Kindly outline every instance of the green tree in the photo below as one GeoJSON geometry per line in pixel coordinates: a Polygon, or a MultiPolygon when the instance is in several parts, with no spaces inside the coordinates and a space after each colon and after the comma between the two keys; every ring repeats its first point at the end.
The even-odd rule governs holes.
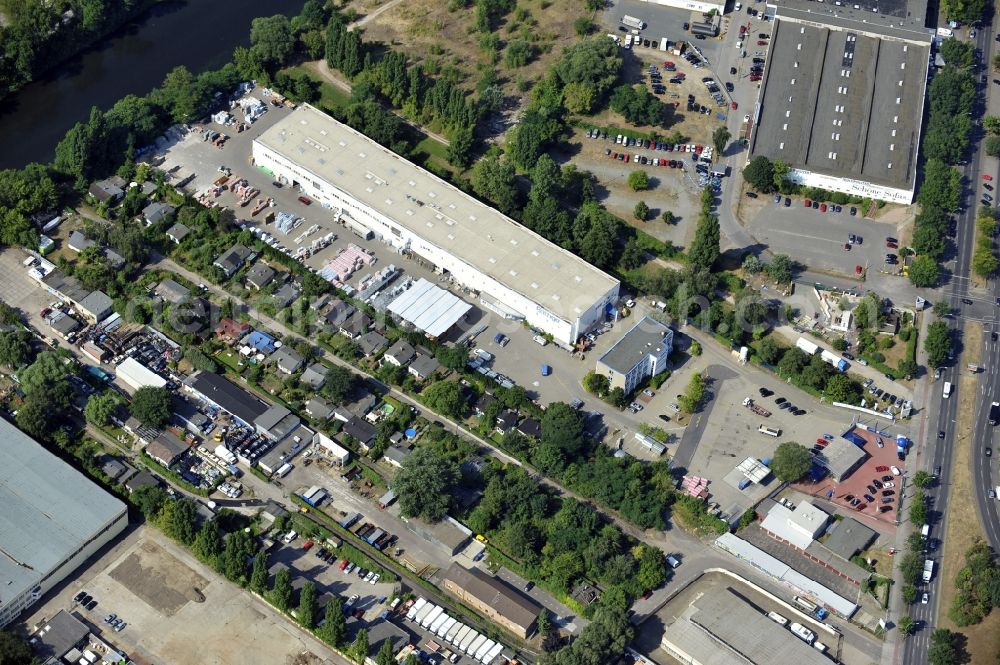
{"type": "Polygon", "coordinates": [[[490,153],[486,155],[477,162],[472,171],[471,182],[473,190],[477,195],[494,203],[504,214],[512,214],[518,207],[518,190],[516,184],[516,172],[512,161],[503,159],[499,154],[490,153]]]}
{"type": "Polygon", "coordinates": [[[918,470],[913,476],[912,480],[915,486],[922,490],[928,488],[933,482],[933,476],[925,470],[918,470]]]}
{"type": "Polygon", "coordinates": [[[462,417],[468,407],[461,384],[455,381],[438,381],[427,387],[421,394],[425,403],[433,410],[454,418],[462,417]]]}
{"type": "Polygon", "coordinates": [[[664,211],[661,216],[661,220],[666,224],[673,225],[677,223],[677,219],[673,212],[669,211],[664,211]]]}
{"type": "Polygon", "coordinates": [[[69,383],[70,367],[64,361],[63,357],[55,352],[47,351],[38,355],[35,362],[20,372],[19,376],[20,388],[28,398],[45,396],[45,401],[54,408],[63,411],[70,407],[73,390],[69,383]]]}
{"type": "Polygon", "coordinates": [[[541,421],[542,444],[559,450],[571,458],[575,457],[586,447],[586,439],[584,435],[584,421],[579,411],[562,402],[552,402],[543,414],[541,421]]]}
{"type": "Polygon", "coordinates": [[[328,601],[325,610],[325,619],[323,625],[319,627],[317,632],[320,638],[325,642],[338,648],[342,647],[346,643],[347,635],[347,627],[342,605],[339,597],[335,596],[328,601]]]}
{"type": "Polygon", "coordinates": [[[704,397],[706,385],[704,377],[699,373],[695,373],[691,377],[684,393],[678,398],[678,402],[683,412],[690,414],[695,413],[699,408],[704,397]]]}
{"type": "Polygon", "coordinates": [[[633,191],[642,191],[649,188],[649,177],[646,171],[642,170],[637,170],[630,173],[627,181],[629,188],[633,191]]]}
{"type": "Polygon", "coordinates": [[[909,510],[909,518],[914,525],[922,525],[927,523],[928,517],[928,509],[927,498],[922,490],[918,490],[914,494],[909,510]]]}
{"type": "Polygon", "coordinates": [[[912,604],[916,601],[918,594],[917,588],[911,584],[905,584],[901,590],[902,597],[905,603],[912,604]]]}
{"type": "Polygon", "coordinates": [[[276,574],[273,586],[270,593],[270,602],[281,611],[287,611],[290,607],[293,591],[290,571],[286,568],[280,568],[276,574]]]}
{"type": "Polygon", "coordinates": [[[761,340],[758,346],[758,356],[764,362],[771,365],[775,365],[780,361],[784,351],[783,347],[771,337],[769,336],[761,340]]]}
{"type": "Polygon", "coordinates": [[[144,424],[153,427],[162,427],[168,422],[171,411],[171,394],[166,388],[147,386],[138,389],[133,396],[130,408],[131,414],[144,424]]]}
{"type": "Polygon", "coordinates": [[[216,373],[218,370],[218,366],[215,360],[197,348],[191,347],[184,350],[184,358],[191,364],[194,369],[207,372],[216,373]]]}
{"type": "Polygon", "coordinates": [[[783,482],[794,482],[798,480],[808,472],[812,463],[812,458],[809,450],[800,444],[793,442],[784,442],[777,447],[772,459],[771,468],[777,478],[783,482]]]}
{"type": "Polygon", "coordinates": [[[165,533],[185,545],[192,545],[197,535],[197,510],[193,501],[184,498],[166,503],[161,509],[157,521],[165,533]]]}
{"type": "Polygon", "coordinates": [[[313,582],[307,580],[300,591],[300,600],[297,612],[297,619],[300,625],[308,629],[312,629],[315,625],[316,621],[316,589],[313,582]]]}
{"type": "Polygon", "coordinates": [[[958,638],[958,634],[943,628],[938,628],[933,630],[930,637],[930,645],[928,649],[928,660],[931,665],[958,665],[963,662],[962,654],[959,647],[958,638]]]}
{"type": "Polygon", "coordinates": [[[932,257],[925,255],[915,257],[909,268],[909,279],[914,286],[921,288],[926,288],[935,286],[938,282],[940,277],[940,267],[932,257]]]}
{"type": "MultiPolygon", "coordinates": [[[[575,94],[577,98],[586,98],[596,102],[613,85],[619,75],[622,64],[622,60],[617,46],[613,41],[601,36],[595,36],[581,41],[564,50],[562,57],[553,70],[566,91],[568,98],[571,86],[575,86],[577,90],[575,94]]],[[[589,105],[584,108],[566,108],[572,112],[589,113],[591,109],[589,105]]]]}
{"type": "Polygon", "coordinates": [[[0,364],[9,368],[18,369],[30,363],[34,356],[31,344],[31,336],[27,331],[20,329],[0,333],[0,364]]]}
{"type": "Polygon", "coordinates": [[[584,37],[594,30],[594,22],[588,17],[581,16],[576,19],[574,23],[574,28],[577,35],[584,37]]]}
{"type": "Polygon", "coordinates": [[[357,384],[358,377],[351,370],[339,365],[334,365],[329,367],[321,390],[323,396],[336,403],[342,403],[349,398],[357,384]]]}
{"type": "Polygon", "coordinates": [[[950,331],[946,322],[939,320],[928,325],[927,332],[924,341],[924,349],[927,354],[929,366],[937,368],[944,365],[947,361],[951,352],[952,346],[952,340],[950,331]]]}
{"type": "Polygon", "coordinates": [[[761,155],[754,158],[743,170],[743,176],[746,182],[757,191],[766,193],[774,190],[774,170],[773,165],[767,157],[761,155]]]}
{"type": "MultiPolygon", "coordinates": [[[[898,624],[898,627],[901,633],[905,636],[909,636],[915,630],[915,621],[909,615],[900,617],[898,624]]],[[[914,589],[914,595],[916,592],[915,587],[914,589]]]]}
{"type": "Polygon", "coordinates": [[[451,492],[459,478],[458,468],[453,463],[439,457],[429,448],[418,447],[405,460],[402,468],[397,474],[394,481],[394,489],[398,493],[401,512],[405,517],[416,517],[431,522],[441,519],[449,509],[451,492]]]}
{"type": "Polygon", "coordinates": [[[640,243],[634,238],[630,238],[623,249],[619,261],[621,266],[628,271],[639,267],[645,262],[645,253],[641,247],[640,243]]]}
{"type": "Polygon", "coordinates": [[[349,650],[350,655],[357,665],[363,665],[369,653],[369,639],[367,629],[361,627],[357,633],[354,641],[349,650]]]}
{"type": "Polygon", "coordinates": [[[471,127],[460,127],[451,133],[447,155],[448,161],[452,164],[466,169],[472,163],[472,151],[475,144],[474,134],[471,127]]]}
{"type": "Polygon", "coordinates": [[[718,217],[710,214],[702,214],[695,229],[695,235],[688,250],[689,264],[692,270],[697,271],[701,270],[710,271],[720,255],[720,230],[718,217]]]}
{"type": "Polygon", "coordinates": [[[609,386],[609,382],[607,377],[591,371],[586,374],[583,379],[583,385],[588,392],[602,397],[608,390],[609,386]]]}
{"type": "Polygon", "coordinates": [[[789,284],[792,280],[794,264],[792,260],[788,255],[778,254],[772,260],[765,269],[769,277],[775,282],[781,284],[789,284]]]}
{"type": "Polygon", "coordinates": [[[254,559],[250,581],[249,585],[251,590],[263,596],[267,591],[269,577],[268,556],[266,551],[262,547],[257,553],[254,559]]]}
{"type": "Polygon", "coordinates": [[[222,554],[224,547],[217,520],[213,518],[205,521],[199,530],[192,545],[192,550],[200,559],[213,565],[217,562],[218,557],[222,554]]]}
{"type": "Polygon", "coordinates": [[[87,421],[100,427],[108,425],[111,417],[120,403],[118,396],[112,391],[109,390],[102,393],[93,395],[89,398],[85,407],[84,412],[87,421]]]}
{"type": "Polygon", "coordinates": [[[385,640],[377,653],[375,660],[376,665],[396,665],[396,663],[394,655],[393,644],[391,640],[385,640]]]}
{"type": "Polygon", "coordinates": [[[985,142],[985,150],[988,155],[996,157],[996,156],[1000,156],[1000,137],[994,136],[989,136],[985,142]]]}
{"type": "Polygon", "coordinates": [[[859,404],[863,394],[863,389],[860,383],[853,379],[843,374],[835,374],[828,379],[824,389],[826,397],[833,402],[838,402],[848,404],[859,404]]]}
{"type": "Polygon", "coordinates": [[[633,212],[635,218],[640,221],[647,221],[649,214],[649,209],[647,205],[644,201],[640,201],[635,204],[633,212]]]}
{"type": "Polygon", "coordinates": [[[40,661],[35,659],[29,646],[24,640],[14,633],[5,630],[0,632],[0,662],[4,665],[34,665],[40,661]]]}
{"type": "Polygon", "coordinates": [[[715,150],[715,154],[720,158],[725,155],[725,149],[731,137],[729,130],[724,125],[714,130],[712,137],[713,146],[715,150]]]}

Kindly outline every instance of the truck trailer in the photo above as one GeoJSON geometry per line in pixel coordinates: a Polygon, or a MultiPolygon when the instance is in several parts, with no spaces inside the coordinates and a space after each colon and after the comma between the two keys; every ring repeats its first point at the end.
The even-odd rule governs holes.
{"type": "Polygon", "coordinates": [[[621,23],[626,26],[638,30],[642,30],[646,27],[646,23],[640,19],[628,15],[624,15],[621,20],[621,23]]]}
{"type": "Polygon", "coordinates": [[[992,426],[996,426],[1000,421],[1000,403],[996,402],[992,402],[989,413],[989,424],[992,426]]]}
{"type": "Polygon", "coordinates": [[[411,621],[414,620],[418,612],[427,604],[427,600],[421,597],[417,599],[415,603],[411,606],[407,612],[406,618],[411,621]]]}

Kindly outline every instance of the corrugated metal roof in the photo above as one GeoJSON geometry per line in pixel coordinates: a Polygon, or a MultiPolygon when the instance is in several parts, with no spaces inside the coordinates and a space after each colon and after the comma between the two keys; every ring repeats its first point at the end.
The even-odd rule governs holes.
{"type": "Polygon", "coordinates": [[[0,418],[0,507],[0,586],[3,590],[2,602],[17,596],[37,584],[97,533],[121,516],[126,510],[125,504],[105,491],[8,422],[0,418]]]}

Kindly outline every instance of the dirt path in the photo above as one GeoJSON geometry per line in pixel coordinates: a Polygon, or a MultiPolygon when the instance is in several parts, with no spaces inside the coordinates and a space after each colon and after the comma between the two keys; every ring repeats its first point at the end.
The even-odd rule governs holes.
{"type": "MultiPolygon", "coordinates": [[[[351,85],[336,72],[330,68],[324,60],[304,62],[303,67],[319,76],[329,83],[349,94],[353,93],[351,85]]],[[[442,135],[432,131],[423,126],[413,122],[403,116],[396,114],[401,121],[414,128],[429,137],[446,146],[450,145],[450,141],[442,135]]],[[[378,12],[386,9],[393,3],[389,3],[364,19],[367,20],[374,17],[378,12]]],[[[392,109],[386,108],[394,113],[392,109]]]]}
{"type": "Polygon", "coordinates": [[[368,14],[348,26],[348,30],[353,30],[360,27],[379,16],[379,15],[403,1],[404,0],[391,0],[386,3],[369,14],[368,14]]]}

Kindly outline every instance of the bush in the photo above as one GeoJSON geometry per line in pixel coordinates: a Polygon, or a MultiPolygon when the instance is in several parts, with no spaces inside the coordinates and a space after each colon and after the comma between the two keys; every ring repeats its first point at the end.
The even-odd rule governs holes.
{"type": "Polygon", "coordinates": [[[629,187],[632,191],[643,191],[649,188],[649,178],[647,172],[643,170],[636,170],[629,174],[627,182],[629,187]]]}
{"type": "Polygon", "coordinates": [[[644,201],[639,201],[635,206],[633,212],[636,219],[640,221],[647,221],[649,214],[649,209],[647,205],[644,201]]]}

